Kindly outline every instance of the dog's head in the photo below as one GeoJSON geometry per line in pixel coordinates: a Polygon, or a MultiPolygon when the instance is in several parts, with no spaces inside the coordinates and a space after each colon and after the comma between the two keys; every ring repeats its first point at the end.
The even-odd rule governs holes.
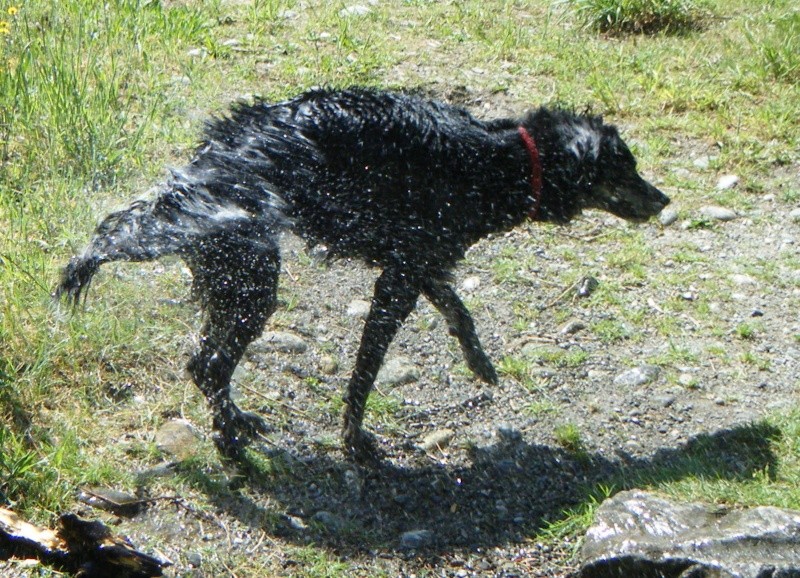
{"type": "Polygon", "coordinates": [[[587,115],[577,115],[561,110],[540,109],[532,118],[530,123],[538,144],[541,140],[543,177],[545,184],[540,219],[564,223],[580,213],[582,209],[602,209],[627,220],[642,221],[657,214],[670,202],[669,198],[639,175],[636,160],[614,126],[604,124],[601,118],[587,115]]]}
{"type": "Polygon", "coordinates": [[[603,124],[593,136],[595,140],[594,149],[591,154],[595,159],[585,159],[595,163],[593,178],[584,192],[584,207],[602,209],[627,220],[641,221],[658,214],[670,201],[668,197],[640,176],[637,170],[637,162],[615,127],[603,124]]]}

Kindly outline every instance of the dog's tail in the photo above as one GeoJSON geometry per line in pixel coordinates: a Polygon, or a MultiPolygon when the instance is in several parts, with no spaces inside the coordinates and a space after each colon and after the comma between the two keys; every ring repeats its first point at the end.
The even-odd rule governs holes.
{"type": "Polygon", "coordinates": [[[111,261],[148,261],[172,254],[183,255],[202,250],[204,239],[224,230],[235,234],[238,230],[258,231],[260,235],[271,236],[285,224],[279,198],[262,187],[260,196],[251,194],[236,196],[236,186],[221,172],[202,173],[191,167],[184,171],[173,171],[173,177],[153,200],[136,200],[128,208],[110,214],[98,225],[89,244],[82,254],[72,258],[62,272],[60,281],[53,295],[54,299],[66,299],[74,305],[78,304],[100,266],[111,261]],[[226,195],[219,194],[221,190],[228,191],[226,195]]]}

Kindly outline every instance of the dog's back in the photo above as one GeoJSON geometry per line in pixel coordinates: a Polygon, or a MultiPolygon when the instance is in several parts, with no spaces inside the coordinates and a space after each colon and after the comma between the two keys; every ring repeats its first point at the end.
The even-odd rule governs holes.
{"type": "MultiPolygon", "coordinates": [[[[207,170],[245,173],[251,182],[256,174],[260,182],[245,187],[255,205],[267,191],[280,198],[296,232],[311,241],[325,243],[333,254],[353,256],[382,265],[399,258],[453,265],[470,243],[500,226],[495,220],[520,219],[525,215],[522,199],[509,199],[509,161],[518,160],[493,130],[463,110],[401,94],[361,90],[331,92],[319,90],[280,104],[237,105],[230,116],[208,123],[205,143],[191,167],[202,175],[207,170]]],[[[511,175],[525,187],[527,173],[515,162],[511,175]]]]}

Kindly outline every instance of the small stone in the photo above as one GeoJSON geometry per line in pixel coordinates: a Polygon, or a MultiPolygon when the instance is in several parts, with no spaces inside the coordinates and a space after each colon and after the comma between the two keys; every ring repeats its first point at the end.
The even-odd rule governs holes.
{"type": "Polygon", "coordinates": [[[644,385],[653,382],[658,378],[660,371],[657,366],[649,365],[644,365],[626,371],[616,376],[613,381],[615,385],[634,387],[644,385]]]}
{"type": "Polygon", "coordinates": [[[180,460],[186,459],[198,453],[199,449],[199,437],[189,422],[183,419],[175,419],[167,422],[155,433],[155,443],[159,450],[171,455],[180,460]]]}
{"type": "Polygon", "coordinates": [[[699,209],[700,215],[705,218],[722,221],[729,221],[734,219],[738,216],[736,212],[725,207],[715,206],[704,206],[699,209]]]}
{"type": "Polygon", "coordinates": [[[661,211],[658,217],[659,221],[663,227],[670,226],[678,220],[678,211],[673,208],[666,208],[661,211]]]}
{"type": "Polygon", "coordinates": [[[419,448],[427,452],[438,450],[442,450],[447,447],[455,435],[455,432],[451,429],[446,428],[432,432],[425,436],[419,445],[419,448]]]}
{"type": "Polygon", "coordinates": [[[320,358],[320,369],[323,373],[327,375],[331,375],[335,374],[338,370],[339,366],[338,360],[328,354],[320,358]]]}
{"type": "Polygon", "coordinates": [[[757,284],[757,280],[748,275],[742,274],[735,274],[730,277],[731,281],[737,285],[753,285],[757,284]]]}
{"type": "Polygon", "coordinates": [[[202,564],[202,554],[195,552],[190,552],[186,554],[186,560],[189,565],[195,568],[199,568],[202,564]]]}
{"type": "Polygon", "coordinates": [[[370,312],[371,305],[368,301],[357,299],[350,302],[347,307],[346,314],[348,316],[365,320],[370,312]]]}
{"type": "Polygon", "coordinates": [[[286,520],[291,528],[298,531],[303,531],[307,530],[308,526],[307,525],[302,518],[295,516],[287,515],[286,520]]]}
{"type": "Polygon", "coordinates": [[[559,332],[564,335],[568,335],[576,333],[586,328],[586,324],[580,320],[576,319],[572,319],[564,323],[560,329],[559,332]]]}
{"type": "Polygon", "coordinates": [[[732,188],[736,186],[739,181],[739,177],[735,175],[729,174],[730,175],[725,175],[719,178],[716,186],[717,190],[727,190],[732,188]]]}
{"type": "Polygon", "coordinates": [[[133,516],[140,512],[146,504],[136,496],[128,493],[112,489],[92,487],[81,490],[78,494],[78,501],[97,509],[108,511],[121,516],[133,516]]]}
{"type": "Polygon", "coordinates": [[[461,289],[466,292],[470,292],[476,290],[480,285],[480,278],[477,276],[472,276],[465,278],[461,285],[461,289]]]}
{"type": "Polygon", "coordinates": [[[707,169],[710,165],[711,159],[712,158],[706,155],[703,155],[694,160],[693,165],[697,168],[702,170],[707,169]]]}
{"type": "Polygon", "coordinates": [[[344,520],[335,514],[322,510],[324,511],[319,511],[312,516],[312,520],[322,525],[327,530],[333,532],[339,531],[344,525],[344,520]]]}
{"type": "Polygon", "coordinates": [[[433,532],[424,529],[422,530],[414,530],[405,532],[401,535],[400,542],[402,549],[417,549],[425,547],[429,545],[433,542],[433,532]]]}
{"type": "Polygon", "coordinates": [[[338,14],[342,17],[363,16],[369,14],[370,10],[367,6],[361,5],[351,5],[340,10],[338,14]]]}
{"type": "Polygon", "coordinates": [[[276,351],[284,353],[304,353],[307,349],[307,344],[302,338],[293,333],[280,331],[274,332],[265,332],[257,341],[253,342],[250,346],[251,351],[258,353],[272,351],[276,351]]]}
{"type": "Polygon", "coordinates": [[[376,378],[377,383],[385,385],[400,385],[417,381],[419,378],[419,372],[416,366],[407,358],[402,356],[398,356],[390,359],[383,364],[376,378]]]}
{"type": "Polygon", "coordinates": [[[586,276],[579,281],[576,292],[578,297],[588,297],[596,290],[599,285],[599,281],[595,278],[591,276],[586,276]]]}
{"type": "Polygon", "coordinates": [[[791,220],[796,223],[800,222],[800,208],[797,208],[790,211],[789,216],[790,220],[791,220]]]}

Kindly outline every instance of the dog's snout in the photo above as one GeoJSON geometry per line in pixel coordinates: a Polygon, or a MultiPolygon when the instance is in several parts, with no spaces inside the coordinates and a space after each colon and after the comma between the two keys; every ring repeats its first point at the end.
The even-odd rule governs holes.
{"type": "Polygon", "coordinates": [[[647,183],[648,191],[649,196],[652,201],[652,204],[660,210],[667,206],[671,201],[669,197],[657,188],[649,183],[647,183]]]}

